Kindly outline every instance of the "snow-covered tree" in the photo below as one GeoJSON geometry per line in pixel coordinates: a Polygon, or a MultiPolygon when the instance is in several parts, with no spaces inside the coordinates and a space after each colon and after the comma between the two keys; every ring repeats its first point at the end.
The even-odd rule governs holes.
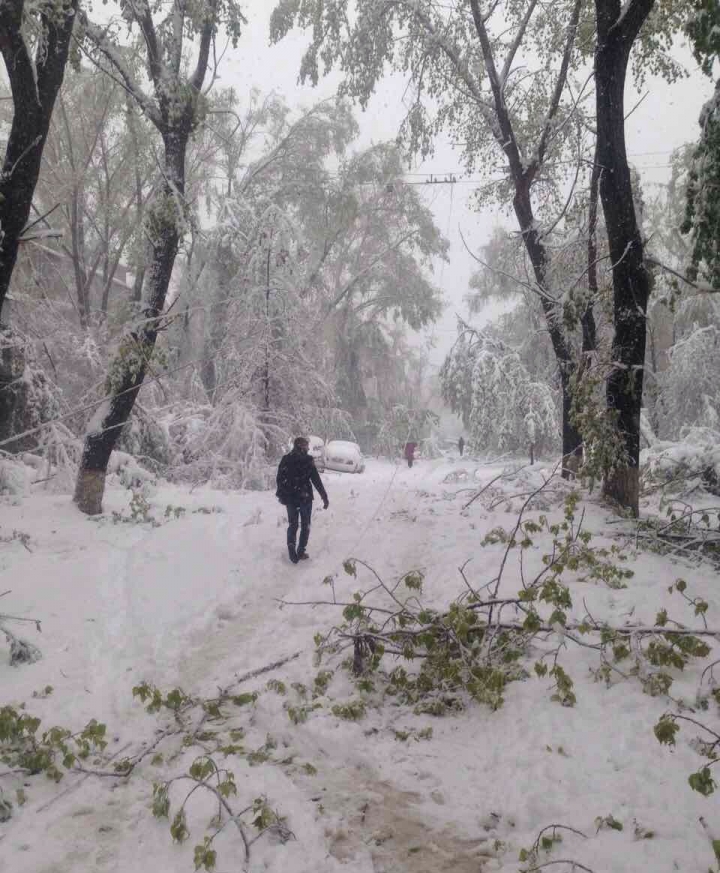
{"type": "MultiPolygon", "coordinates": [[[[720,230],[720,80],[717,81],[713,96],[703,107],[699,121],[701,130],[699,142],[695,148],[687,186],[687,206],[683,231],[691,234],[692,252],[689,274],[692,279],[699,278],[715,289],[720,289],[720,247],[718,243],[720,230]]],[[[689,37],[693,45],[695,56],[705,74],[711,77],[715,61],[720,55],[720,8],[715,0],[697,0],[686,28],[689,37]]]]}
{"type": "Polygon", "coordinates": [[[130,293],[116,297],[119,287],[114,281],[121,262],[137,265],[137,252],[143,249],[142,215],[156,172],[150,128],[117,82],[84,66],[68,73],[54,113],[37,190],[38,209],[49,216],[43,223],[62,231],[61,240],[49,244],[65,256],[72,267],[72,280],[68,282],[77,310],[77,318],[83,331],[107,318],[109,306],[114,310],[115,320],[127,313],[130,293]]]}
{"type": "Polygon", "coordinates": [[[88,49],[98,65],[122,81],[129,94],[157,130],[163,142],[162,168],[163,182],[145,216],[145,227],[152,251],[147,282],[146,304],[142,318],[123,339],[110,367],[106,387],[107,397],[89,423],[75,491],[75,502],[84,513],[96,514],[101,511],[108,462],[121,430],[127,421],[151,360],[159,331],[162,327],[167,293],[175,260],[188,221],[188,207],[185,197],[187,148],[191,137],[206,112],[207,102],[202,91],[211,60],[211,52],[218,32],[224,28],[233,42],[237,42],[244,19],[235,0],[210,0],[192,5],[176,0],[169,0],[151,5],[144,0],[133,1],[121,4],[122,15],[130,29],[137,29],[142,36],[145,66],[153,94],[146,92],[127,63],[110,27],[95,25],[83,16],[83,28],[88,49]],[[195,41],[196,47],[194,67],[188,72],[187,54],[195,41]]]}
{"type": "Polygon", "coordinates": [[[556,399],[547,383],[533,379],[516,351],[497,337],[492,329],[476,331],[462,324],[459,338],[443,365],[440,375],[444,398],[453,410],[461,416],[468,431],[470,448],[477,452],[542,452],[554,449],[560,436],[556,399]]]}
{"type": "Polygon", "coordinates": [[[12,437],[12,422],[23,400],[13,388],[13,370],[23,366],[18,340],[3,324],[3,308],[17,259],[19,246],[27,227],[44,148],[56,99],[63,81],[78,4],[77,0],[52,0],[46,3],[31,3],[24,0],[8,0],[0,5],[0,48],[10,85],[13,113],[6,144],[0,181],[0,440],[12,437]]]}
{"type": "Polygon", "coordinates": [[[432,148],[432,140],[441,130],[449,130],[463,145],[463,155],[468,171],[494,165],[498,153],[509,171],[504,181],[487,186],[485,197],[512,203],[556,357],[563,391],[564,454],[569,457],[577,453],[582,439],[570,421],[570,378],[576,362],[558,310],[559,296],[549,277],[550,253],[542,224],[563,204],[557,177],[545,172],[546,161],[560,158],[574,139],[570,120],[578,105],[566,90],[569,69],[578,55],[574,46],[578,31],[588,25],[581,0],[571,0],[542,8],[534,1],[526,4],[500,3],[483,10],[479,0],[458,4],[439,3],[434,0],[403,0],[391,3],[375,0],[363,4],[356,15],[348,14],[349,0],[280,1],[272,16],[271,37],[280,40],[295,24],[312,29],[312,39],[301,65],[300,77],[317,83],[321,61],[326,72],[336,63],[346,75],[341,91],[366,104],[387,68],[409,73],[415,94],[401,132],[410,151],[426,155],[432,148]]]}

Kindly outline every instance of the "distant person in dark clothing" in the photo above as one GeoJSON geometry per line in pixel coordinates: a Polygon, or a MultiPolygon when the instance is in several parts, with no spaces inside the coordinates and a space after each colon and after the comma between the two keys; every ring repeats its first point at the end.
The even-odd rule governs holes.
{"type": "Polygon", "coordinates": [[[464,439],[462,436],[459,438],[458,445],[459,453],[461,457],[463,456],[465,443],[464,439]]]}
{"type": "Polygon", "coordinates": [[[306,551],[310,530],[314,486],[322,499],[324,509],[328,509],[329,501],[315,464],[313,457],[309,454],[309,441],[303,437],[296,437],[292,451],[282,458],[278,467],[276,495],[281,504],[286,506],[288,518],[287,542],[289,557],[292,562],[296,563],[309,557],[306,551]],[[300,523],[300,536],[296,546],[298,522],[300,523]]]}
{"type": "Polygon", "coordinates": [[[405,446],[404,455],[406,460],[409,468],[412,468],[414,459],[414,455],[417,443],[413,442],[407,442],[405,446]]]}

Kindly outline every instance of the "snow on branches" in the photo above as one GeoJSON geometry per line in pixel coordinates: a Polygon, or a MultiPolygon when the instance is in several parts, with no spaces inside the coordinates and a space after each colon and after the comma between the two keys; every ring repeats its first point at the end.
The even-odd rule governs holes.
{"type": "Polygon", "coordinates": [[[546,383],[533,379],[515,350],[486,330],[479,332],[467,329],[461,335],[443,365],[440,376],[444,398],[455,412],[461,415],[470,433],[470,447],[476,451],[520,452],[534,445],[539,452],[554,446],[558,438],[558,414],[555,398],[551,389],[546,383]]]}

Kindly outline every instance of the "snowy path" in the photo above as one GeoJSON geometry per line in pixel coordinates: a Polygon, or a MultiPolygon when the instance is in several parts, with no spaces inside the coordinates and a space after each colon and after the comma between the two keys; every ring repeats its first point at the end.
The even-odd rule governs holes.
{"type": "MultiPolygon", "coordinates": [[[[43,619],[42,662],[16,670],[0,665],[1,704],[27,701],[32,712],[55,723],[80,726],[92,717],[107,722],[114,750],[151,738],[158,723],[132,699],[131,688],[141,680],[209,695],[238,675],[300,650],[304,654],[277,674],[286,682],[312,682],[312,636],[338,617],[330,610],[278,606],[278,602],[328,599],[323,577],[335,574],[340,598],[365,585],[342,574],[342,561],[351,555],[369,562],[386,580],[418,566],[426,572],[428,597],[442,603],[459,593],[458,566],[470,557],[469,578],[485,581],[492,552],[477,549],[486,529],[510,522],[505,510],[460,512],[464,496],[448,499],[466,484],[442,484],[453,465],[441,460],[406,468],[372,461],[362,476],[325,473],[331,509],[314,511],[309,563],[291,566],[285,554],[283,510],[269,493],[237,495],[164,487],[150,499],[161,527],[113,522],[110,511],[127,513],[127,492],[111,491],[106,516],[96,522],[78,516],[66,497],[37,496],[0,505],[0,533],[17,529],[30,534],[30,553],[18,541],[1,545],[0,590],[14,589],[1,603],[5,610],[43,619]],[[166,504],[186,508],[180,518],[163,519],[166,504]],[[32,692],[52,685],[50,697],[31,699],[32,692]]],[[[566,837],[562,857],[576,857],[596,872],[705,873],[713,860],[698,816],[720,821],[720,805],[686,789],[687,774],[698,766],[698,756],[684,743],[673,754],[656,745],[651,727],[667,703],[642,694],[637,685],[621,684],[607,690],[590,678],[591,660],[578,655],[573,671],[580,703],[572,710],[549,703],[547,684],[536,680],[510,685],[505,706],[496,713],[477,707],[441,720],[387,706],[357,723],[342,722],[324,709],[299,726],[290,725],[279,697],[262,694],[252,718],[254,731],[274,735],[287,759],[311,762],[318,774],[310,777],[292,763],[241,770],[241,790],[271,797],[288,819],[298,839],[284,846],[258,844],[251,870],[335,873],[430,873],[434,871],[518,871],[518,849],[530,846],[541,827],[558,821],[583,831],[590,839],[566,837]],[[435,734],[429,743],[398,743],[393,729],[432,725],[435,734]],[[594,818],[611,814],[625,822],[625,831],[596,831],[594,818]],[[657,836],[637,841],[634,821],[657,836]]],[[[41,812],[35,810],[56,789],[31,787],[33,799],[0,833],[0,872],[63,873],[87,870],[126,873],[151,867],[161,873],[192,869],[192,850],[172,845],[168,835],[147,813],[151,774],[114,788],[91,778],[41,812]]],[[[637,577],[625,592],[591,586],[582,594],[599,614],[654,614],[675,571],[647,553],[636,562],[637,577]]],[[[716,609],[720,609],[713,573],[695,572],[691,584],[716,609]]],[[[223,873],[243,866],[223,848],[217,869],[223,873]]],[[[479,481],[488,481],[498,469],[484,466],[479,481]]],[[[590,508],[595,527],[602,525],[603,512],[590,508]]]]}

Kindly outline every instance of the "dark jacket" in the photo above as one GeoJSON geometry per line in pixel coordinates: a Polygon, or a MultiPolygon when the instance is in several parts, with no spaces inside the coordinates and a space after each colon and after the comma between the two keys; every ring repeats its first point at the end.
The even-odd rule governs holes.
{"type": "Polygon", "coordinates": [[[313,484],[323,501],[327,501],[327,495],[317,470],[312,456],[293,449],[280,460],[277,476],[277,487],[276,496],[283,505],[298,505],[313,501],[313,484]]]}

